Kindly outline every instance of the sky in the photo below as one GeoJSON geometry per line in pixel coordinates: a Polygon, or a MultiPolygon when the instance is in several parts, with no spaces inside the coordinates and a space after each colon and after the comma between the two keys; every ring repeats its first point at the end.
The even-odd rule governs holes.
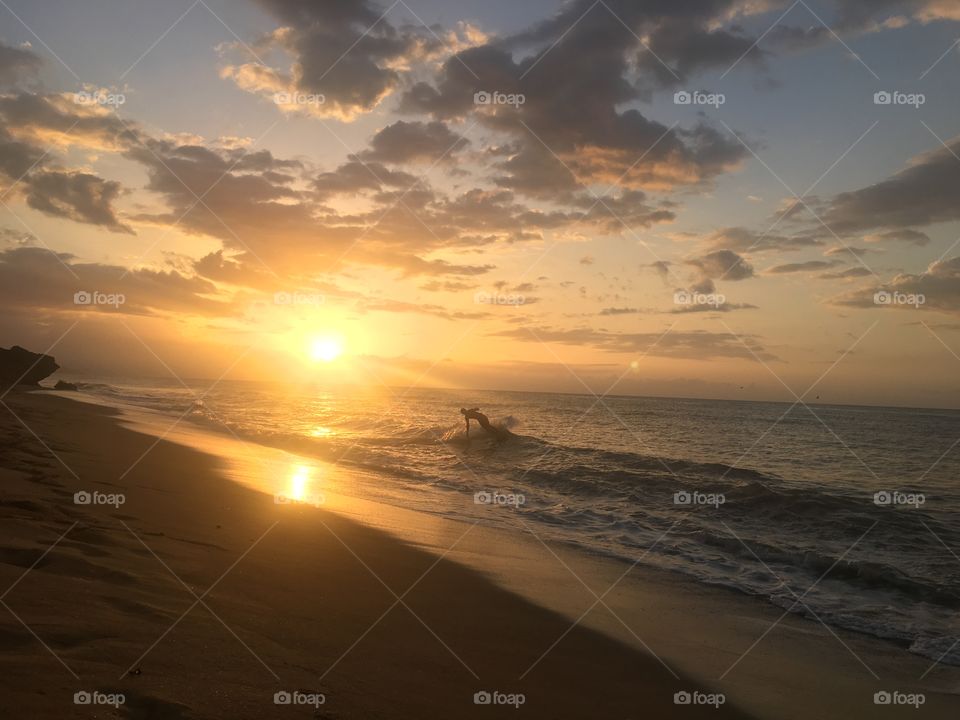
{"type": "Polygon", "coordinates": [[[960,5],[950,0],[648,0],[501,1],[173,0],[1,0],[0,22],[0,347],[16,344],[54,355],[67,372],[88,377],[161,377],[528,390],[960,408],[960,5]]]}

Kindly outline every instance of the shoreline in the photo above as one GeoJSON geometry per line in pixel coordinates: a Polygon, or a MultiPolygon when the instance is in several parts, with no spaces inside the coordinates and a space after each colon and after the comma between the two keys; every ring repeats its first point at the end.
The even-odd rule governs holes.
{"type": "Polygon", "coordinates": [[[604,711],[626,718],[642,707],[660,717],[748,718],[729,703],[717,708],[674,705],[674,692],[696,689],[691,681],[677,681],[653,659],[584,626],[574,627],[520,683],[516,679],[570,624],[564,616],[537,606],[450,559],[433,555],[324,508],[282,503],[225,478],[223,459],[124,428],[113,411],[42,394],[12,394],[3,400],[43,442],[7,413],[4,421],[5,542],[0,554],[7,612],[2,630],[6,684],[3,706],[31,709],[31,718],[73,716],[72,698],[77,691],[125,695],[124,718],[286,717],[315,711],[313,707],[287,708],[273,704],[276,691],[325,696],[314,717],[359,718],[480,717],[517,711],[513,705],[474,705],[475,692],[499,692],[506,700],[522,692],[525,717],[590,717],[601,699],[604,711]],[[122,505],[75,505],[72,495],[79,490],[124,496],[122,505]]]}
{"type": "MultiPolygon", "coordinates": [[[[737,705],[758,718],[873,717],[872,693],[885,689],[904,691],[919,687],[929,695],[921,713],[928,716],[957,707],[957,668],[940,667],[919,684],[916,679],[931,663],[886,642],[853,633],[824,629],[813,621],[792,615],[779,619],[782,611],[764,600],[727,589],[703,586],[670,571],[630,565],[558,543],[544,543],[533,534],[475,526],[336,493],[338,482],[349,484],[349,471],[336,470],[342,478],[324,477],[325,501],[321,510],[302,505],[268,507],[266,511],[295,512],[299,522],[327,525],[344,522],[350,533],[382,533],[373,552],[401,552],[391,546],[397,542],[442,563],[453,563],[475,581],[484,581],[485,592],[517,599],[537,618],[531,624],[555,628],[556,633],[540,632],[534,648],[525,647],[531,669],[521,685],[538,683],[537,675],[576,637],[583,633],[604,648],[610,641],[635,669],[624,679],[622,667],[597,668],[598,682],[623,681],[623,708],[657,708],[657,717],[688,717],[700,710],[710,717],[745,717],[732,709],[737,705]],[[726,694],[727,703],[719,709],[675,706],[666,688],[726,694]],[[830,688],[826,698],[810,689],[830,688]],[[544,661],[535,661],[547,649],[544,661]]],[[[217,496],[259,490],[256,510],[247,507],[247,514],[261,519],[277,487],[264,480],[278,473],[269,464],[302,461],[323,469],[324,464],[270,449],[181,427],[168,438],[202,450],[207,471],[235,489],[219,488],[217,496]]],[[[46,394],[18,395],[29,404],[56,402],[85,406],[121,433],[147,430],[114,411],[46,394]]],[[[421,634],[420,644],[433,642],[449,662],[476,684],[465,668],[417,620],[410,618],[421,634]]],[[[459,581],[450,587],[437,586],[428,605],[442,616],[444,595],[459,591],[459,581]]],[[[542,717],[584,717],[568,698],[542,717]]],[[[364,565],[331,535],[320,553],[338,545],[362,573],[364,565]]],[[[457,717],[479,709],[460,698],[449,710],[457,717]]],[[[523,712],[536,718],[546,708],[533,706],[535,693],[529,693],[523,712]]],[[[154,452],[183,446],[153,439],[158,445],[141,463],[152,463],[154,452]]],[[[448,633],[471,636],[462,619],[453,621],[448,633]]],[[[545,683],[549,693],[570,688],[569,679],[545,683]]],[[[591,667],[597,655],[608,657],[611,649],[593,649],[588,657],[591,667]]],[[[185,536],[196,532],[195,520],[182,528],[185,536]]],[[[382,717],[406,717],[395,706],[382,717]]],[[[244,650],[222,626],[223,639],[244,650]]],[[[154,482],[153,491],[170,491],[163,482],[154,482]]],[[[594,687],[582,695],[608,694],[594,687]]],[[[585,663],[569,659],[580,673],[585,663]]],[[[494,653],[517,654],[498,647],[494,653]]],[[[279,472],[284,483],[290,473],[279,472]]],[[[123,482],[137,476],[137,468],[123,482]]],[[[392,612],[406,613],[401,605],[392,612]]],[[[516,687],[505,678],[503,686],[516,687]]]]}

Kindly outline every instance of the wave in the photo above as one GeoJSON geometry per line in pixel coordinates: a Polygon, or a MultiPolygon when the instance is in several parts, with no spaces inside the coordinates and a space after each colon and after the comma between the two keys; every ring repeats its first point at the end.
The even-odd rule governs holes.
{"type": "MultiPolygon", "coordinates": [[[[710,460],[725,455],[723,447],[672,445],[682,453],[700,451],[700,457],[672,457],[625,445],[611,446],[595,433],[550,440],[530,435],[516,414],[492,420],[510,436],[501,444],[478,429],[467,441],[463,422],[411,424],[410,417],[371,405],[349,406],[349,413],[285,407],[266,395],[217,397],[209,407],[187,391],[118,387],[102,383],[78,383],[81,390],[178,415],[189,410],[192,421],[249,441],[363,470],[373,481],[371,493],[384,493],[390,501],[470,520],[473,503],[432,502],[434,491],[470,496],[479,482],[525,494],[527,505],[517,509],[528,521],[541,524],[559,539],[633,562],[641,551],[648,563],[679,571],[701,582],[733,588],[789,609],[796,599],[787,586],[800,594],[816,585],[793,612],[815,614],[826,622],[895,641],[920,654],[937,658],[949,649],[956,625],[952,618],[960,604],[960,566],[935,542],[934,533],[949,547],[960,546],[960,529],[936,502],[910,509],[875,506],[867,483],[831,478],[824,464],[824,477],[781,475],[769,470],[710,460]],[[719,507],[674,504],[674,494],[682,491],[721,494],[726,501],[719,507]],[[845,553],[877,519],[879,523],[853,553],[845,553]],[[324,433],[312,436],[313,422],[324,422],[324,433]]],[[[960,664],[960,646],[942,661],[960,664]]],[[[803,464],[803,454],[786,458],[803,464]]]]}

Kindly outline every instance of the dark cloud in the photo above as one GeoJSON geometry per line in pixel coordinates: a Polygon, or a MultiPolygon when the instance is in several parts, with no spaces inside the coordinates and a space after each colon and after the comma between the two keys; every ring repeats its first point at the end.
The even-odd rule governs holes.
{"type": "Polygon", "coordinates": [[[31,79],[35,77],[42,65],[41,58],[25,47],[13,47],[0,42],[0,86],[10,86],[15,85],[26,79],[31,79]]]}
{"type": "Polygon", "coordinates": [[[924,296],[920,307],[960,313],[960,256],[947,260],[933,262],[922,274],[898,274],[890,282],[878,287],[863,288],[845,293],[831,300],[835,304],[862,308],[879,307],[914,309],[915,305],[904,303],[891,303],[880,305],[875,301],[875,294],[882,291],[910,296],[924,296]]]}
{"type": "Polygon", "coordinates": [[[774,266],[765,271],[766,274],[784,274],[806,272],[821,271],[837,265],[838,261],[831,261],[813,260],[804,262],[791,263],[774,266]]]}
{"type": "Polygon", "coordinates": [[[700,183],[738,166],[747,154],[741,143],[702,122],[690,128],[673,128],[649,119],[628,104],[641,100],[649,87],[678,80],[661,76],[662,66],[649,64],[653,54],[638,39],[648,35],[650,48],[661,42],[667,64],[674,63],[677,76],[730,63],[754,42],[751,38],[734,36],[716,27],[745,6],[733,0],[719,0],[681,6],[664,2],[640,4],[623,0],[591,8],[590,0],[579,0],[566,5],[554,18],[516,36],[464,50],[446,61],[432,83],[415,83],[402,97],[401,110],[429,114],[440,120],[475,113],[486,126],[512,135],[513,152],[502,164],[499,184],[538,198],[551,191],[568,193],[595,182],[620,182],[624,187],[664,189],[700,183]],[[475,104],[474,95],[481,91],[524,96],[523,104],[475,104]]]}
{"type": "Polygon", "coordinates": [[[910,229],[960,219],[960,137],[948,142],[948,147],[942,147],[915,157],[907,167],[885,180],[861,189],[836,195],[828,204],[822,217],[825,223],[835,232],[842,235],[870,231],[876,229],[900,231],[910,241],[923,240],[910,229]]]}
{"type": "Polygon", "coordinates": [[[703,278],[713,280],[721,279],[734,281],[747,279],[754,276],[754,267],[740,255],[728,249],[724,249],[708,253],[702,256],[687,260],[686,264],[693,266],[698,269],[703,278]]]}
{"type": "Polygon", "coordinates": [[[408,189],[417,183],[417,178],[409,173],[390,169],[378,162],[367,162],[358,158],[342,164],[333,171],[321,173],[314,180],[314,188],[322,199],[340,194],[352,194],[363,191],[378,190],[384,187],[393,188],[408,189]]]}
{"type": "Polygon", "coordinates": [[[364,159],[389,163],[425,162],[432,163],[451,158],[469,145],[469,141],[462,136],[451,131],[445,123],[439,121],[427,122],[408,122],[400,120],[382,129],[373,137],[369,149],[361,154],[364,159]]]}
{"type": "Polygon", "coordinates": [[[187,277],[175,271],[161,271],[146,269],[128,269],[121,266],[78,262],[74,255],[63,253],[56,254],[44,248],[34,247],[19,247],[0,252],[0,302],[6,307],[14,306],[52,312],[113,312],[142,315],[154,315],[167,312],[214,316],[229,313],[229,305],[209,298],[217,290],[210,282],[198,277],[187,277]],[[80,305],[75,304],[75,293],[82,292],[124,296],[125,302],[116,306],[80,305]]]}
{"type": "Polygon", "coordinates": [[[307,108],[316,114],[350,119],[375,107],[399,85],[401,78],[399,67],[414,58],[428,52],[437,42],[426,29],[396,28],[383,8],[364,0],[335,0],[320,2],[309,0],[258,0],[282,25],[255,44],[263,56],[275,51],[283,51],[292,60],[289,72],[252,63],[225,66],[221,72],[245,89],[270,95],[279,92],[298,92],[323,96],[324,102],[307,108]]]}
{"type": "Polygon", "coordinates": [[[78,222],[102,226],[114,232],[135,234],[131,227],[119,221],[113,205],[121,190],[120,182],[106,181],[99,177],[88,173],[78,172],[46,171],[30,175],[25,182],[27,203],[32,208],[49,215],[70,219],[78,222]]]}

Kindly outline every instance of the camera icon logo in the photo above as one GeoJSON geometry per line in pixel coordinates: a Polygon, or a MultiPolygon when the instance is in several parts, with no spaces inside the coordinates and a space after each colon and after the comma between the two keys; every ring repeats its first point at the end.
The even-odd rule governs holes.
{"type": "Polygon", "coordinates": [[[484,91],[479,91],[474,94],[474,103],[477,105],[490,105],[492,101],[492,96],[490,92],[484,91]]]}
{"type": "Polygon", "coordinates": [[[678,705],[687,705],[691,704],[692,700],[691,692],[686,691],[679,691],[674,694],[674,703],[678,705]]]}
{"type": "Polygon", "coordinates": [[[494,498],[492,494],[488,491],[479,491],[474,494],[474,500],[475,504],[482,505],[488,505],[492,503],[494,498]]]}
{"type": "Polygon", "coordinates": [[[887,705],[891,704],[892,700],[892,696],[890,692],[886,691],[879,691],[874,694],[873,698],[876,705],[887,705]]]}
{"type": "Polygon", "coordinates": [[[691,493],[684,491],[680,491],[674,494],[674,504],[679,505],[690,505],[693,500],[691,493]]]}
{"type": "Polygon", "coordinates": [[[879,91],[874,94],[874,104],[879,105],[890,105],[892,102],[892,94],[887,91],[879,91]]]}
{"type": "Polygon", "coordinates": [[[688,91],[678,91],[674,93],[674,103],[678,105],[690,105],[692,102],[692,94],[688,91]]]}
{"type": "Polygon", "coordinates": [[[874,504],[880,506],[888,506],[892,504],[893,498],[890,492],[886,491],[879,491],[874,494],[874,504]]]}
{"type": "Polygon", "coordinates": [[[473,697],[474,704],[479,705],[488,705],[492,703],[492,696],[490,692],[484,691],[478,691],[473,697]]]}
{"type": "Polygon", "coordinates": [[[92,503],[92,495],[87,491],[79,491],[74,494],[74,503],[78,505],[88,505],[92,503]]]}
{"type": "Polygon", "coordinates": [[[892,303],[893,296],[890,292],[883,290],[874,293],[874,303],[878,305],[888,305],[892,303]]]}
{"type": "Polygon", "coordinates": [[[74,304],[79,305],[90,305],[93,299],[92,294],[86,291],[79,291],[74,294],[74,304]]]}
{"type": "Polygon", "coordinates": [[[274,694],[273,699],[274,704],[281,705],[287,705],[292,704],[293,697],[291,693],[287,691],[279,691],[274,694]]]}
{"type": "Polygon", "coordinates": [[[79,691],[74,694],[74,699],[73,697],[74,704],[81,705],[87,705],[91,704],[93,699],[91,693],[87,691],[79,691]]]}

